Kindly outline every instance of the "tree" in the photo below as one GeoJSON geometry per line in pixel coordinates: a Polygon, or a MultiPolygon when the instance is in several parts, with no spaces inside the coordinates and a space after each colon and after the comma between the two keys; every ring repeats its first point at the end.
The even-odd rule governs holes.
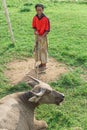
{"type": "Polygon", "coordinates": [[[8,27],[10,34],[12,43],[14,44],[15,42],[14,35],[12,29],[12,27],[9,15],[8,9],[6,4],[6,0],[2,0],[3,5],[6,17],[6,22],[7,20],[8,27]]]}

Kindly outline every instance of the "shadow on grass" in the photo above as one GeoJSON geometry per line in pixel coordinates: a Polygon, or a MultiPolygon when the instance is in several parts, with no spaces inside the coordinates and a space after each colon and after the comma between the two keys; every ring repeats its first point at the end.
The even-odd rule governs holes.
{"type": "Polygon", "coordinates": [[[82,1],[84,2],[78,2],[78,4],[87,4],[87,1],[82,1]]]}
{"type": "Polygon", "coordinates": [[[20,9],[21,14],[22,13],[26,12],[30,12],[31,11],[30,8],[33,4],[34,3],[24,3],[23,7],[20,9]]]}
{"type": "Polygon", "coordinates": [[[3,88],[0,87],[0,98],[4,97],[5,96],[13,93],[25,91],[28,91],[32,88],[24,82],[23,82],[21,83],[20,83],[16,85],[12,86],[8,86],[3,88]]]}
{"type": "Polygon", "coordinates": [[[32,6],[34,4],[32,3],[24,3],[24,6],[32,6]]]}
{"type": "Polygon", "coordinates": [[[2,55],[12,48],[16,47],[15,46],[14,44],[9,44],[8,46],[4,48],[2,52],[0,52],[0,57],[2,55]]]}
{"type": "Polygon", "coordinates": [[[53,2],[54,4],[58,3],[62,3],[75,4],[87,4],[87,1],[74,1],[76,0],[69,1],[71,0],[64,1],[66,0],[60,1],[54,0],[53,2]]]}
{"type": "Polygon", "coordinates": [[[19,11],[22,13],[26,12],[30,12],[31,11],[28,7],[24,7],[19,11]]]}

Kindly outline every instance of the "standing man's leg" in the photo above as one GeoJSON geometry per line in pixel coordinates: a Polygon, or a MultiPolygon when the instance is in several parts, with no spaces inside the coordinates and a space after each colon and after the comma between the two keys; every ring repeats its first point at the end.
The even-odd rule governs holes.
{"type": "Polygon", "coordinates": [[[48,56],[48,47],[47,36],[43,37],[41,37],[39,41],[40,43],[40,55],[41,63],[41,67],[46,67],[47,60],[48,56]]]}
{"type": "Polygon", "coordinates": [[[39,42],[38,41],[38,37],[39,36],[35,35],[35,41],[34,50],[34,54],[35,62],[38,62],[39,60],[39,55],[38,50],[39,52],[39,46],[38,48],[39,44],[38,46],[39,42]]]}
{"type": "Polygon", "coordinates": [[[40,62],[42,63],[38,66],[41,67],[46,67],[46,65],[48,57],[48,45],[47,36],[43,37],[36,35],[35,38],[35,43],[34,54],[35,62],[41,61],[40,62]]]}

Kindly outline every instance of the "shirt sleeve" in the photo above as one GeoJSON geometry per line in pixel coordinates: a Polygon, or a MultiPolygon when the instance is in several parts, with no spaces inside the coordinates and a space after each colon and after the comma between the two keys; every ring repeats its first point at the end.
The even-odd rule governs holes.
{"type": "Polygon", "coordinates": [[[34,17],[32,21],[32,28],[34,28],[35,30],[36,26],[36,18],[34,17]]]}
{"type": "Polygon", "coordinates": [[[47,19],[45,29],[45,31],[50,32],[50,22],[48,18],[47,19]]]}

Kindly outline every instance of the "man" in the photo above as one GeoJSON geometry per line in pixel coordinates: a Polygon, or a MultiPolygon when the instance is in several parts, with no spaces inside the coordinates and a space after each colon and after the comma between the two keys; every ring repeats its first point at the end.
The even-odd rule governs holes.
{"type": "Polygon", "coordinates": [[[44,6],[42,4],[38,4],[34,6],[36,7],[35,8],[37,13],[34,17],[32,22],[32,26],[34,30],[35,38],[35,46],[34,50],[35,62],[40,61],[41,63],[39,66],[39,68],[46,68],[47,59],[48,47],[47,34],[49,33],[50,29],[50,24],[49,19],[45,16],[43,12],[44,12],[44,6]]]}

